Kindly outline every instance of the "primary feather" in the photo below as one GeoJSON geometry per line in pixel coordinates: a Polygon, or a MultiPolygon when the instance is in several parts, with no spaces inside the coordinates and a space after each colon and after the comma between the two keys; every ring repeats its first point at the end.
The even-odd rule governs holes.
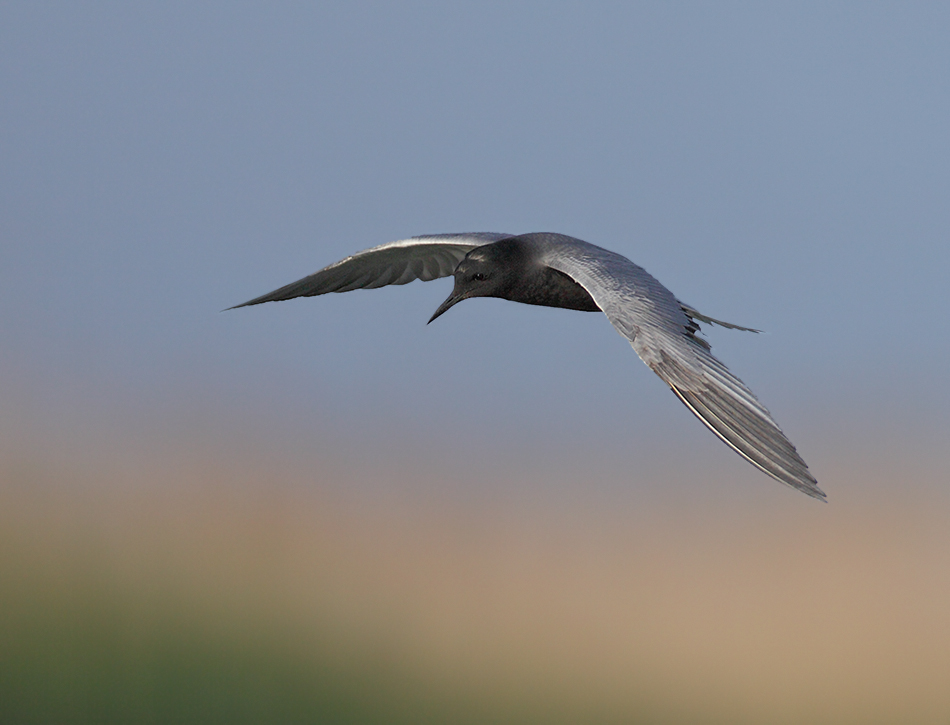
{"type": "Polygon", "coordinates": [[[359,252],[301,279],[256,298],[227,309],[232,309],[264,303],[359,289],[371,289],[389,285],[402,285],[417,279],[427,281],[452,275],[457,265],[471,249],[511,236],[503,233],[479,232],[421,236],[390,242],[359,252]]]}

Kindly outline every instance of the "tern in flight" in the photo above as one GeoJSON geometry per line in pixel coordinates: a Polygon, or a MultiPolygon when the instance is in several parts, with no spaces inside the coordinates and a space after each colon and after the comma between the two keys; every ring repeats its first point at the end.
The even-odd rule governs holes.
{"type": "Polygon", "coordinates": [[[555,233],[508,234],[492,233],[463,233],[414,237],[388,243],[358,253],[299,280],[236,307],[353,290],[405,284],[417,279],[425,281],[455,275],[454,290],[435,312],[429,323],[463,300],[475,297],[495,297],[522,303],[586,311],[602,311],[640,357],[672,390],[676,396],[720,439],[764,473],[816,499],[826,498],[800,455],[753,393],[712,354],[708,342],[697,336],[700,322],[728,328],[758,332],[706,316],[680,301],[650,274],[623,256],[575,238],[555,233]]]}

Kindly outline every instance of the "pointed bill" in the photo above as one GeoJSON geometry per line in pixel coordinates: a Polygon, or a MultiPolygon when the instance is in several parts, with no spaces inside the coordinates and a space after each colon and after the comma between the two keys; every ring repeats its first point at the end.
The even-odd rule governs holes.
{"type": "Polygon", "coordinates": [[[438,308],[427,323],[427,325],[443,314],[453,306],[467,297],[467,295],[458,293],[454,290],[449,296],[438,308]]]}

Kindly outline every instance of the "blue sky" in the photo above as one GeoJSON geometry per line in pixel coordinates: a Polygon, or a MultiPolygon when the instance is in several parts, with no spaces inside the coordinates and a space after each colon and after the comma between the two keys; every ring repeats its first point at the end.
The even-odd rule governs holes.
{"type": "Polygon", "coordinates": [[[767,336],[711,330],[713,350],[757,392],[812,466],[832,501],[852,484],[833,481],[850,456],[913,451],[946,470],[949,341],[946,336],[950,256],[950,8],[935,3],[400,3],[4,3],[0,11],[0,381],[8,427],[28,425],[37,437],[84,427],[110,437],[143,426],[172,426],[212,439],[244,436],[289,452],[384,468],[396,456],[404,473],[445,468],[471,481],[478,469],[540,475],[550,466],[577,474],[598,462],[636,489],[642,469],[682,478],[698,467],[729,483],[727,498],[775,485],[717,443],[640,362],[602,316],[481,300],[465,303],[428,328],[424,323],[452,286],[446,281],[219,312],[365,247],[412,235],[451,231],[561,231],[625,254],[705,314],[767,330],[767,336]]]}

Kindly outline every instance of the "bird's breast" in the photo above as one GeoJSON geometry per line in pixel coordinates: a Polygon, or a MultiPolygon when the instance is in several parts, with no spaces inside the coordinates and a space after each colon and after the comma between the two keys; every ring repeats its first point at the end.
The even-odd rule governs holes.
{"type": "Polygon", "coordinates": [[[590,294],[579,284],[566,274],[549,267],[545,267],[523,281],[503,297],[510,300],[534,305],[554,307],[584,311],[601,311],[590,294]]]}

